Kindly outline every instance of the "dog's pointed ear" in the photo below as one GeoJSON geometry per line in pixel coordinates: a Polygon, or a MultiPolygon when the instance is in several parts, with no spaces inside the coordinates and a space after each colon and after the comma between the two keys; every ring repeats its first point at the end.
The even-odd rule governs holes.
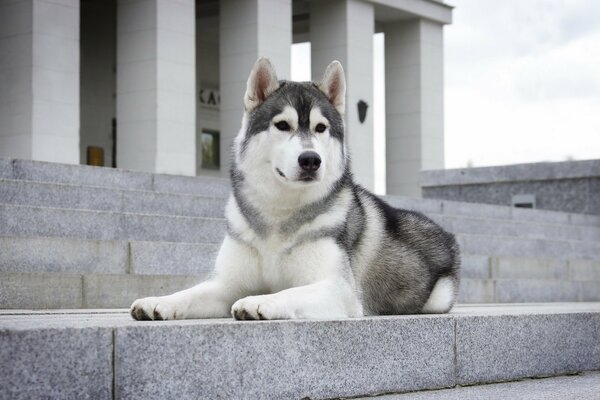
{"type": "Polygon", "coordinates": [[[339,61],[335,60],[329,64],[319,85],[319,89],[323,92],[341,115],[345,114],[345,103],[346,85],[345,74],[341,64],[339,61]]]}
{"type": "Polygon", "coordinates": [[[260,57],[256,62],[248,78],[246,92],[244,98],[244,104],[246,111],[250,111],[260,104],[265,101],[265,99],[277,89],[279,88],[279,84],[274,67],[268,59],[264,57],[260,57]]]}

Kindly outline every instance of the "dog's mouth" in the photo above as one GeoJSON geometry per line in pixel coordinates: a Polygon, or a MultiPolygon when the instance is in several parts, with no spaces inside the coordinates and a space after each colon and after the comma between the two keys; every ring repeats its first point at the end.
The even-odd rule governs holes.
{"type": "Polygon", "coordinates": [[[315,181],[317,177],[316,173],[308,173],[304,172],[299,175],[298,180],[304,182],[311,182],[315,181]]]}
{"type": "Polygon", "coordinates": [[[318,181],[318,174],[315,172],[306,172],[304,171],[300,173],[296,179],[289,179],[279,168],[275,167],[275,172],[284,180],[290,182],[299,182],[308,183],[318,181]]]}

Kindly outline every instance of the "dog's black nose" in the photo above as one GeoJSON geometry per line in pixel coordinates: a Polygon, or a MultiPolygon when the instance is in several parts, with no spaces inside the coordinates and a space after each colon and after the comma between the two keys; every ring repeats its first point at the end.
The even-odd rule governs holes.
{"type": "Polygon", "coordinates": [[[298,158],[298,162],[300,166],[304,171],[313,172],[319,169],[321,162],[320,155],[313,151],[306,151],[301,154],[298,158]]]}

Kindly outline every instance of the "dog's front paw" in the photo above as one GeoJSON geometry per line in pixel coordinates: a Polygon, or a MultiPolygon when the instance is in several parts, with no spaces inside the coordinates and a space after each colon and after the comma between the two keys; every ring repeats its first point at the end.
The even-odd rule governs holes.
{"type": "Polygon", "coordinates": [[[130,309],[130,313],[133,318],[137,320],[164,320],[183,319],[183,313],[177,310],[177,307],[168,300],[163,297],[149,297],[135,300],[130,309]]]}
{"type": "Polygon", "coordinates": [[[239,300],[233,304],[231,311],[232,316],[237,320],[261,320],[284,319],[293,318],[277,302],[268,295],[263,295],[259,296],[250,296],[239,300]]]}

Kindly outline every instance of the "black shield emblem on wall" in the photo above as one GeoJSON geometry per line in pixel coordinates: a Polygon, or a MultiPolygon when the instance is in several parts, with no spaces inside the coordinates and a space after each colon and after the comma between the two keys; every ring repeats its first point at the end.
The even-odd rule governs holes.
{"type": "Polygon", "coordinates": [[[366,118],[368,108],[368,104],[365,101],[361,100],[357,103],[358,110],[358,114],[360,123],[364,123],[364,122],[366,118]]]}

